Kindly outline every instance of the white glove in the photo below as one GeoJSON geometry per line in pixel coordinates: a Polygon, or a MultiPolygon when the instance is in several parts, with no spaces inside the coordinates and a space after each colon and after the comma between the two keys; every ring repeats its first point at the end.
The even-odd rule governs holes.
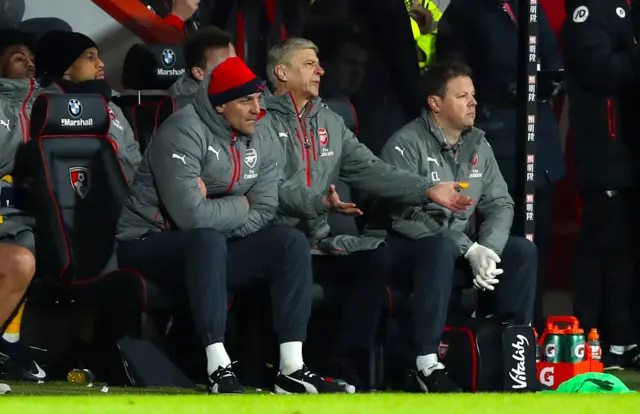
{"type": "Polygon", "coordinates": [[[495,278],[490,279],[486,280],[481,277],[478,275],[479,276],[474,276],[473,282],[474,288],[484,291],[487,290],[493,291],[496,288],[492,285],[499,283],[499,279],[495,278]]]}
{"type": "Polygon", "coordinates": [[[466,252],[465,257],[469,262],[473,272],[474,280],[474,287],[484,290],[494,290],[494,285],[498,283],[497,276],[503,273],[503,269],[497,269],[497,264],[501,261],[498,255],[492,250],[486,247],[476,243],[474,243],[466,252]]]}

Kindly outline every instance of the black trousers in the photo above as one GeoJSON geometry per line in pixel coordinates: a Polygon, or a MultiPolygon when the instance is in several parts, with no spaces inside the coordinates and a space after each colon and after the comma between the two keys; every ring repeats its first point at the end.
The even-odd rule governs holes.
{"type": "Polygon", "coordinates": [[[159,285],[171,289],[186,284],[195,326],[204,346],[223,341],[227,317],[227,292],[235,292],[261,281],[269,281],[274,329],[280,342],[304,341],[311,308],[312,270],[308,242],[302,233],[288,226],[268,226],[242,239],[227,241],[220,232],[209,228],[201,228],[183,231],[175,230],[157,233],[144,239],[120,243],[117,252],[120,267],[136,269],[146,278],[159,285]]]}
{"type": "Polygon", "coordinates": [[[337,320],[332,321],[330,353],[332,357],[343,357],[353,351],[366,351],[371,349],[375,339],[385,298],[390,262],[387,246],[381,246],[375,250],[358,252],[345,256],[313,256],[313,262],[314,281],[325,289],[337,291],[337,320]]]}
{"type": "MultiPolygon", "coordinates": [[[[472,282],[472,274],[466,259],[461,256],[455,242],[448,238],[439,235],[413,240],[390,232],[387,238],[394,259],[393,274],[401,282],[408,280],[413,282],[413,297],[414,338],[417,355],[423,355],[437,353],[438,344],[444,329],[456,270],[463,270],[472,282]]],[[[524,238],[510,237],[501,256],[499,267],[504,270],[494,292],[480,293],[488,296],[497,315],[519,324],[528,324],[532,322],[537,268],[537,251],[535,245],[524,238]]]]}
{"type": "Polygon", "coordinates": [[[590,328],[602,328],[608,343],[618,345],[627,345],[636,343],[637,339],[632,316],[634,302],[637,297],[634,290],[635,284],[634,262],[632,246],[634,212],[632,201],[632,190],[623,190],[610,197],[603,191],[581,191],[582,205],[582,222],[576,251],[572,285],[573,289],[574,311],[587,333],[590,328]],[[604,322],[604,327],[599,322],[604,322]]]}

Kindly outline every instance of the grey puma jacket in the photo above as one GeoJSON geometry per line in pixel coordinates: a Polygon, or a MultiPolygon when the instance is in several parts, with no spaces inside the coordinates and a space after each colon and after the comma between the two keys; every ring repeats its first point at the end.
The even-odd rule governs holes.
{"type": "Polygon", "coordinates": [[[407,124],[389,139],[382,150],[381,159],[391,164],[431,179],[434,183],[451,181],[468,182],[471,186],[461,192],[474,200],[473,208],[457,213],[431,202],[424,205],[417,205],[409,203],[386,203],[385,209],[389,212],[387,224],[380,222],[378,214],[374,214],[375,220],[368,225],[369,230],[390,228],[412,240],[442,233],[455,240],[463,255],[472,244],[470,237],[473,233],[469,228],[469,220],[476,210],[480,213],[481,219],[477,242],[493,250],[500,256],[508,239],[514,215],[514,204],[490,146],[484,136],[484,132],[476,128],[472,128],[463,134],[459,142],[453,146],[449,145],[440,129],[433,125],[425,110],[422,116],[407,124]]]}

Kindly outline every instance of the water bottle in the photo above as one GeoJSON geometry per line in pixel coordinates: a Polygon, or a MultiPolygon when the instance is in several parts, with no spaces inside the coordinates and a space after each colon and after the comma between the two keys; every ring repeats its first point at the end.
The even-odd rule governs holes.
{"type": "Polygon", "coordinates": [[[536,362],[542,362],[544,359],[544,352],[543,348],[539,342],[539,338],[536,329],[533,329],[536,345],[536,362]]]}
{"type": "Polygon", "coordinates": [[[602,351],[599,339],[599,334],[596,328],[592,328],[588,335],[588,340],[587,345],[591,351],[591,355],[593,360],[600,361],[601,357],[602,351]]]}
{"type": "Polygon", "coordinates": [[[80,384],[85,384],[90,385],[95,381],[95,377],[92,371],[85,369],[74,369],[69,372],[67,376],[67,380],[69,383],[80,384]]]}

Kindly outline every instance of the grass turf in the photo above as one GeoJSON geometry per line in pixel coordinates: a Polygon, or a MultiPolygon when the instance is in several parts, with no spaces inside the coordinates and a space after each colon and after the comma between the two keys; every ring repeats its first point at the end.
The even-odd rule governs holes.
{"type": "Polygon", "coordinates": [[[8,397],[0,400],[0,413],[50,413],[80,412],[84,414],[120,413],[133,414],[145,412],[154,413],[199,413],[234,414],[251,413],[294,414],[323,413],[363,413],[372,414],[396,412],[405,414],[434,412],[450,414],[464,413],[491,414],[504,410],[509,413],[529,413],[534,412],[555,413],[578,412],[582,414],[614,412],[640,412],[640,395],[586,395],[553,394],[521,395],[492,394],[429,395],[405,394],[290,396],[253,395],[237,396],[152,396],[146,395],[108,396],[100,397],[8,397]]]}
{"type": "MultiPolygon", "coordinates": [[[[196,391],[177,389],[155,388],[130,388],[110,387],[106,394],[101,391],[103,384],[96,384],[92,387],[60,382],[39,384],[10,382],[13,393],[9,396],[0,396],[0,413],[39,413],[64,412],[134,414],[139,412],[168,413],[174,414],[207,412],[240,414],[245,413],[266,412],[275,414],[340,413],[362,413],[375,414],[396,411],[403,414],[437,412],[446,414],[467,413],[471,410],[474,414],[495,413],[502,410],[512,413],[529,413],[533,410],[547,414],[573,412],[601,414],[615,408],[615,412],[640,413],[640,393],[636,395],[540,394],[533,395],[495,394],[428,395],[393,393],[382,393],[355,395],[287,396],[275,396],[265,392],[255,392],[242,396],[206,396],[204,386],[196,391]]],[[[624,371],[616,373],[631,389],[640,390],[640,372],[624,371]]]]}

